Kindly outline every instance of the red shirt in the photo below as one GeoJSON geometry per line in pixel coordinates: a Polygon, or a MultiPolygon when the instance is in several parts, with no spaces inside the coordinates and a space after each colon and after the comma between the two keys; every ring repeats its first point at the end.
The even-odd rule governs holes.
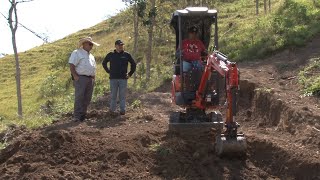
{"type": "Polygon", "coordinates": [[[190,61],[201,60],[201,52],[205,51],[205,47],[201,40],[196,39],[196,40],[185,39],[182,43],[183,51],[183,59],[186,60],[190,61]]]}

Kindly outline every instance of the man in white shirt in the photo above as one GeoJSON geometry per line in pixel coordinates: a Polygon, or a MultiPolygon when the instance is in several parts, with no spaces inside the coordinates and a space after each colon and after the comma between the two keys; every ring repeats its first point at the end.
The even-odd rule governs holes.
{"type": "Polygon", "coordinates": [[[71,72],[72,78],[74,82],[75,91],[74,114],[74,121],[84,121],[86,117],[87,108],[91,101],[93,92],[95,76],[96,72],[96,64],[94,56],[90,52],[94,45],[99,46],[100,45],[92,41],[92,37],[87,37],[79,40],[79,48],[73,51],[69,59],[70,70],[71,72]]]}

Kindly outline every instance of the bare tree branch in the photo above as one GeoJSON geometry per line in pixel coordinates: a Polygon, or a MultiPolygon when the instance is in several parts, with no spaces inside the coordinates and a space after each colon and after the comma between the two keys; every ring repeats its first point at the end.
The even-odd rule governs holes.
{"type": "Polygon", "coordinates": [[[8,16],[7,18],[1,11],[0,14],[7,20],[8,20],[8,16]]]}
{"type": "MultiPolygon", "coordinates": [[[[5,16],[1,11],[0,14],[6,19],[7,23],[8,23],[9,18],[5,16]]],[[[10,24],[8,24],[8,25],[9,25],[10,24]]]]}
{"type": "Polygon", "coordinates": [[[14,0],[12,1],[9,0],[9,1],[11,4],[9,11],[9,14],[8,21],[10,28],[14,34],[16,31],[16,29],[14,27],[13,21],[12,17],[13,19],[12,15],[14,10],[15,3],[14,0]]]}
{"type": "Polygon", "coordinates": [[[15,22],[15,28],[14,26],[15,30],[16,31],[18,27],[18,21],[17,8],[16,9],[17,3],[14,4],[14,10],[15,20],[14,24],[15,22]]]}
{"type": "MultiPolygon", "coordinates": [[[[19,25],[23,27],[23,28],[27,30],[33,34],[37,37],[44,41],[45,43],[49,43],[49,39],[48,41],[49,37],[48,36],[44,34],[44,36],[41,35],[37,33],[29,28],[25,26],[21,23],[18,23],[19,25]]],[[[0,13],[7,21],[9,20],[8,17],[6,17],[1,11],[0,13]]],[[[11,21],[15,23],[17,21],[11,21]]]]}
{"type": "Polygon", "coordinates": [[[31,2],[35,0],[21,0],[23,1],[19,1],[15,2],[18,4],[19,3],[31,2]]]}
{"type": "Polygon", "coordinates": [[[46,43],[48,43],[48,36],[47,35],[44,37],[32,30],[20,23],[18,24],[20,25],[27,30],[33,34],[37,37],[44,41],[46,43]]]}

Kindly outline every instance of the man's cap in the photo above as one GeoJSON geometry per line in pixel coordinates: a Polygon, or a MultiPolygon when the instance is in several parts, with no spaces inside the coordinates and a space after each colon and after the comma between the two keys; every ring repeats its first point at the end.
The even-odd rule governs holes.
{"type": "Polygon", "coordinates": [[[124,45],[124,43],[119,39],[115,41],[115,45],[124,45]]]}
{"type": "Polygon", "coordinates": [[[198,32],[198,28],[195,26],[191,26],[188,30],[189,33],[197,33],[198,32]]]}
{"type": "Polygon", "coordinates": [[[89,42],[97,46],[99,46],[101,45],[93,41],[91,37],[86,37],[79,40],[79,47],[81,47],[85,42],[89,42]]]}

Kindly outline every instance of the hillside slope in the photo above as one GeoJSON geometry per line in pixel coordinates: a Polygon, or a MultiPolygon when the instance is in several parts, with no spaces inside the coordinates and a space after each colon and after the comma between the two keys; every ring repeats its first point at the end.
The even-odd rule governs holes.
{"type": "MultiPolygon", "coordinates": [[[[21,60],[23,105],[25,114],[25,121],[16,121],[16,106],[15,83],[14,75],[15,71],[13,57],[8,56],[0,60],[0,86],[5,88],[0,88],[0,129],[4,129],[6,125],[11,123],[24,124],[30,127],[36,127],[42,124],[51,122],[52,117],[61,113],[71,110],[73,98],[72,86],[67,65],[67,60],[71,51],[76,48],[78,40],[82,37],[90,35],[96,41],[102,45],[92,51],[99,64],[107,52],[113,49],[113,43],[115,39],[120,38],[126,42],[127,50],[132,51],[132,29],[131,10],[129,9],[91,28],[82,30],[57,41],[37,47],[19,54],[21,60]]],[[[254,6],[251,0],[240,0],[242,1],[218,2],[209,5],[219,10],[219,29],[221,50],[233,59],[244,61],[263,57],[287,47],[293,48],[298,45],[302,45],[320,31],[318,20],[320,16],[320,11],[311,1],[281,0],[273,1],[271,14],[256,16],[254,6]]],[[[140,63],[137,70],[138,80],[137,86],[133,87],[130,80],[130,87],[137,89],[143,89],[152,90],[170,77],[173,58],[174,37],[168,25],[160,25],[168,23],[172,12],[176,9],[181,9],[179,3],[165,1],[159,5],[159,23],[155,31],[152,76],[152,81],[146,86],[144,75],[144,54],[146,46],[146,27],[140,26],[139,52],[135,57],[140,63]]],[[[95,93],[95,98],[105,93],[108,89],[108,78],[100,65],[99,65],[95,93]]]]}

